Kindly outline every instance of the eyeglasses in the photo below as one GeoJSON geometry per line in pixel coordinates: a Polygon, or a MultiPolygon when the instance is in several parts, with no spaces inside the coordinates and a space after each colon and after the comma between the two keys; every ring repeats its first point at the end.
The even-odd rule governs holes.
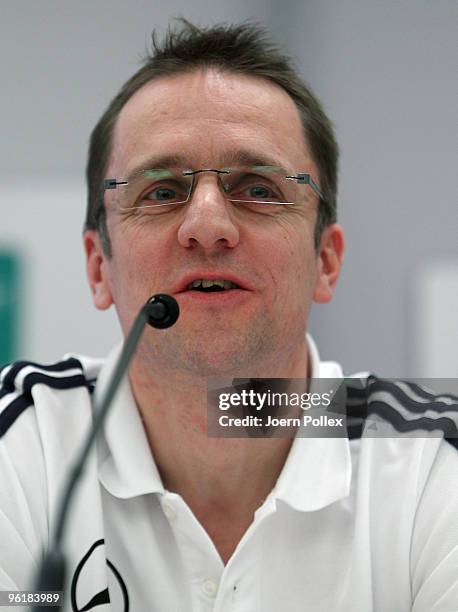
{"type": "Polygon", "coordinates": [[[196,175],[206,172],[213,172],[218,176],[221,191],[229,201],[255,207],[260,210],[270,209],[274,206],[293,204],[303,201],[306,196],[305,192],[308,185],[321,199],[325,199],[321,189],[308,173],[300,173],[290,176],[284,168],[273,166],[244,166],[231,168],[190,170],[181,168],[160,168],[144,170],[125,180],[109,179],[104,180],[104,190],[119,189],[119,208],[124,211],[146,209],[150,212],[160,211],[165,207],[173,207],[186,203],[191,199],[196,182],[196,175]]]}

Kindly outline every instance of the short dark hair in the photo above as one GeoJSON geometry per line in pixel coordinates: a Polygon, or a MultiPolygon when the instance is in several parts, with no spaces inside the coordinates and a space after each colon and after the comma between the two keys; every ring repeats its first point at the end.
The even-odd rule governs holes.
{"type": "Polygon", "coordinates": [[[241,24],[220,24],[205,28],[199,27],[182,18],[177,20],[179,27],[169,27],[163,40],[158,42],[157,33],[153,30],[151,51],[144,60],[142,66],[122,87],[99,120],[91,135],[86,173],[87,177],[88,195],[85,229],[97,229],[100,235],[104,251],[110,257],[111,250],[103,201],[103,183],[111,151],[114,128],[120,112],[128,100],[144,85],[157,78],[182,73],[187,73],[203,68],[218,68],[227,72],[262,77],[282,87],[291,97],[299,110],[305,138],[318,169],[320,186],[324,196],[321,200],[315,233],[315,245],[318,246],[323,227],[336,221],[336,211],[338,148],[331,122],[325,113],[318,99],[298,74],[291,59],[282,52],[272,41],[267,31],[260,25],[249,22],[241,24]]]}

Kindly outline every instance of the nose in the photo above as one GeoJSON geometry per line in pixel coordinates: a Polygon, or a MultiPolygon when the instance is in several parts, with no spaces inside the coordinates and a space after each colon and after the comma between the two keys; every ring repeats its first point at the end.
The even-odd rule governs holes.
{"type": "Polygon", "coordinates": [[[230,212],[230,204],[224,196],[218,183],[219,179],[214,173],[207,173],[195,178],[196,184],[189,204],[186,208],[185,216],[178,230],[178,240],[181,246],[190,248],[199,245],[207,251],[217,250],[227,248],[233,248],[239,243],[239,231],[230,212]]]}

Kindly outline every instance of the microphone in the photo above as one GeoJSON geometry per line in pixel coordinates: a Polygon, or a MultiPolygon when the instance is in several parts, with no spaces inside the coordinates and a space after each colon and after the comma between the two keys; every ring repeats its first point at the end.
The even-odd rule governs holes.
{"type": "Polygon", "coordinates": [[[166,294],[156,294],[149,299],[145,305],[148,324],[156,328],[163,329],[170,327],[176,322],[179,316],[179,307],[177,301],[172,297],[166,294]]]}
{"type": "MultiPolygon", "coordinates": [[[[119,385],[126,371],[146,323],[157,329],[165,329],[174,325],[179,316],[179,307],[177,302],[172,296],[165,294],[156,294],[151,297],[142,308],[137,316],[127,337],[111,378],[104,394],[100,400],[94,402],[94,416],[93,425],[86,438],[80,453],[75,462],[59,501],[56,526],[50,540],[50,546],[42,561],[34,591],[64,591],[66,566],[65,556],[62,549],[62,540],[70,503],[79,480],[83,472],[84,465],[98,433],[105,419],[119,385]]],[[[31,612],[57,612],[62,609],[63,601],[56,606],[34,606],[31,612]]]]}

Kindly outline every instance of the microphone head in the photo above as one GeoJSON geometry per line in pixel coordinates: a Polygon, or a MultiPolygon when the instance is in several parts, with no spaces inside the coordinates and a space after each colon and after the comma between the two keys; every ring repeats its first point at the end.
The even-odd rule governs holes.
{"type": "Polygon", "coordinates": [[[145,305],[145,311],[147,322],[150,325],[155,328],[164,329],[172,326],[177,320],[179,316],[179,307],[177,301],[172,296],[165,294],[158,294],[151,296],[145,305]]]}

